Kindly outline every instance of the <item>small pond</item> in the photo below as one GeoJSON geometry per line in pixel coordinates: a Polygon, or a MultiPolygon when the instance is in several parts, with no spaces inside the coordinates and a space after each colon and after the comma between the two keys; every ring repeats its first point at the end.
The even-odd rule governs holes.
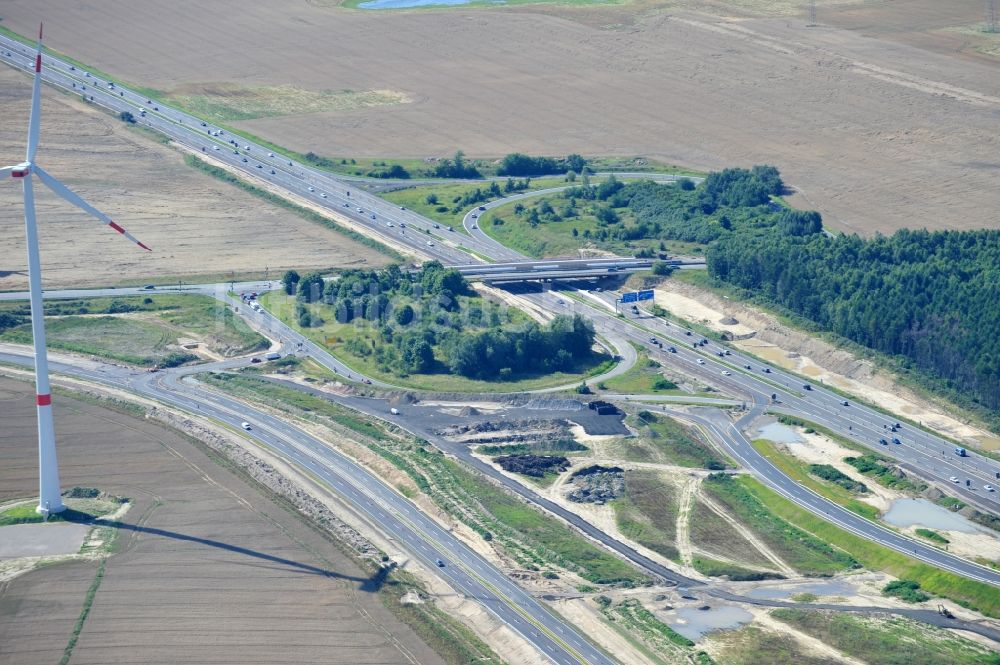
{"type": "Polygon", "coordinates": [[[738,607],[721,605],[712,607],[708,610],[700,610],[696,608],[684,608],[676,610],[677,619],[667,622],[674,630],[691,640],[697,641],[704,635],[714,630],[733,628],[750,621],[753,617],[750,613],[738,607]]]}
{"type": "Polygon", "coordinates": [[[778,422],[774,422],[757,428],[761,438],[777,443],[803,443],[804,441],[795,430],[778,422]]]}
{"type": "Polygon", "coordinates": [[[453,6],[469,4],[472,0],[368,0],[357,5],[358,8],[365,9],[395,9],[410,8],[430,6],[453,6]]]}
{"type": "Polygon", "coordinates": [[[803,593],[811,593],[817,596],[849,596],[855,593],[853,586],[845,581],[837,580],[834,581],[778,586],[756,588],[746,593],[748,597],[766,600],[780,600],[787,599],[796,594],[803,593]]]}
{"type": "Polygon", "coordinates": [[[893,501],[888,512],[883,516],[883,520],[890,524],[900,527],[919,526],[932,529],[950,530],[968,533],[977,533],[983,530],[962,516],[923,498],[913,499],[906,498],[893,501]]]}

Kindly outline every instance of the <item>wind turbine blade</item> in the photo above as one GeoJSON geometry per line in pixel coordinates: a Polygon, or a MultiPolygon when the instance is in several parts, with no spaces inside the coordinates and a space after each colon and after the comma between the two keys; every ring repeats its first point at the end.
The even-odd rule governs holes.
{"type": "Polygon", "coordinates": [[[39,136],[40,108],[40,92],[41,76],[42,54],[42,24],[40,24],[39,35],[35,64],[31,107],[29,121],[29,127],[26,157],[26,161],[31,162],[34,158],[38,146],[39,136]]]}
{"type": "Polygon", "coordinates": [[[32,172],[40,178],[44,184],[57,194],[99,220],[147,251],[152,251],[149,247],[145,245],[106,215],[92,206],[78,195],[57,180],[38,165],[32,165],[32,172]]]}
{"type": "Polygon", "coordinates": [[[11,173],[17,167],[13,166],[9,166],[7,167],[0,167],[0,177],[4,177],[11,173]]]}

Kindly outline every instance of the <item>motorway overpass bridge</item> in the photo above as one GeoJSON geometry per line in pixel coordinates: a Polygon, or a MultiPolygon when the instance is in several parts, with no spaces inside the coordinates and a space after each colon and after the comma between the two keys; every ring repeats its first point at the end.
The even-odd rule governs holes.
{"type": "MultiPolygon", "coordinates": [[[[594,279],[647,270],[651,268],[655,260],[647,259],[611,257],[605,258],[551,260],[530,260],[502,263],[458,265],[454,267],[469,281],[478,281],[495,284],[531,281],[548,281],[572,279],[594,279]]],[[[700,259],[675,259],[666,259],[666,263],[679,267],[704,267],[704,261],[700,259]]]]}

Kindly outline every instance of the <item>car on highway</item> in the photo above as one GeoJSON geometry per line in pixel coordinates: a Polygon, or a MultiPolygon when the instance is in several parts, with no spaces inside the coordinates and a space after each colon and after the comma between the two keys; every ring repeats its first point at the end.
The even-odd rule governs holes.
{"type": "Polygon", "coordinates": [[[258,164],[257,167],[259,169],[263,169],[263,166],[260,164],[258,164]]]}
{"type": "Polygon", "coordinates": [[[561,299],[557,299],[557,304],[561,305],[565,305],[565,302],[561,299]]]}
{"type": "Polygon", "coordinates": [[[949,480],[954,483],[957,483],[959,479],[954,476],[949,476],[948,479],[949,480]]]}
{"type": "Polygon", "coordinates": [[[846,407],[849,406],[849,402],[847,400],[843,400],[841,403],[841,405],[846,407]]]}
{"type": "Polygon", "coordinates": [[[319,195],[323,198],[327,198],[327,194],[326,193],[322,193],[319,195]]]}
{"type": "Polygon", "coordinates": [[[811,385],[809,384],[803,384],[803,386],[802,386],[804,390],[811,391],[812,389],[811,385]]]}
{"type": "Polygon", "coordinates": [[[262,362],[260,358],[258,357],[254,357],[251,359],[251,363],[254,364],[258,364],[262,362]]]}
{"type": "Polygon", "coordinates": [[[362,213],[364,212],[362,208],[358,207],[357,210],[358,213],[362,213]]]}
{"type": "Polygon", "coordinates": [[[471,227],[474,230],[478,229],[478,226],[476,224],[472,224],[471,227]]]}
{"type": "Polygon", "coordinates": [[[705,363],[704,359],[698,357],[697,362],[700,365],[704,365],[705,363]]]}
{"type": "Polygon", "coordinates": [[[391,222],[387,222],[386,226],[388,227],[392,227],[395,225],[391,222]]]}
{"type": "Polygon", "coordinates": [[[346,202],[344,202],[343,207],[347,207],[348,208],[350,207],[350,203],[346,202]]]}
{"type": "Polygon", "coordinates": [[[313,192],[315,191],[314,187],[310,186],[309,185],[308,190],[309,192],[313,192]]]}
{"type": "Polygon", "coordinates": [[[205,122],[201,122],[201,126],[203,127],[207,127],[207,123],[205,122]]]}
{"type": "Polygon", "coordinates": [[[432,247],[434,246],[434,243],[431,241],[427,241],[427,246],[432,247]]]}
{"type": "Polygon", "coordinates": [[[405,206],[399,206],[399,209],[402,210],[406,210],[405,206]]]}
{"type": "Polygon", "coordinates": [[[884,445],[886,446],[888,445],[888,441],[884,438],[881,438],[879,441],[880,445],[884,445]]]}
{"type": "Polygon", "coordinates": [[[731,372],[727,370],[723,370],[722,373],[723,376],[731,376],[731,372]]]}
{"type": "Polygon", "coordinates": [[[276,173],[274,169],[271,169],[270,172],[271,175],[275,175],[276,173]]]}
{"type": "Polygon", "coordinates": [[[247,161],[249,160],[245,157],[241,160],[245,163],[249,162],[247,161]]]}
{"type": "Polygon", "coordinates": [[[677,353],[677,351],[675,347],[674,346],[671,346],[667,348],[670,353],[677,353]]]}
{"type": "Polygon", "coordinates": [[[273,152],[269,153],[268,154],[269,157],[273,157],[275,156],[273,152]]]}
{"type": "Polygon", "coordinates": [[[444,561],[439,558],[437,559],[436,560],[436,565],[439,567],[445,567],[445,565],[444,561]]]}
{"type": "Polygon", "coordinates": [[[482,211],[486,211],[488,209],[484,206],[479,206],[478,210],[482,211]]]}
{"type": "Polygon", "coordinates": [[[372,213],[371,215],[371,219],[374,220],[376,219],[376,214],[372,213]]]}
{"type": "Polygon", "coordinates": [[[241,426],[244,430],[249,431],[253,428],[252,427],[249,422],[243,421],[241,424],[241,426]]]}
{"type": "Polygon", "coordinates": [[[143,290],[153,290],[157,287],[154,286],[156,285],[150,284],[143,286],[143,290]]]}
{"type": "Polygon", "coordinates": [[[433,226],[433,228],[438,229],[440,229],[440,225],[436,223],[434,223],[433,226]]]}
{"type": "Polygon", "coordinates": [[[215,151],[219,151],[220,150],[219,146],[213,146],[213,148],[215,151]]]}
{"type": "Polygon", "coordinates": [[[995,488],[991,485],[989,484],[985,484],[984,486],[983,484],[983,489],[988,492],[994,492],[995,488]]]}

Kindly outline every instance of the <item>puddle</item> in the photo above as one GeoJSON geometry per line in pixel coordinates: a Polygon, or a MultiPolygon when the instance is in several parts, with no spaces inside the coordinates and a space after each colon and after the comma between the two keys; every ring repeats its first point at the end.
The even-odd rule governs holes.
{"type": "Polygon", "coordinates": [[[769,587],[760,587],[745,593],[748,597],[767,600],[780,600],[787,599],[796,594],[803,593],[811,593],[817,596],[849,596],[854,594],[855,590],[852,585],[844,581],[831,581],[827,582],[810,583],[791,586],[786,585],[769,587]]]}
{"type": "Polygon", "coordinates": [[[801,438],[796,431],[780,423],[775,422],[759,427],[757,431],[763,438],[776,443],[804,443],[804,439],[801,438]]]}
{"type": "Polygon", "coordinates": [[[716,630],[734,628],[751,620],[753,616],[748,612],[736,606],[716,606],[704,611],[693,608],[685,608],[676,610],[676,619],[666,621],[670,626],[679,633],[689,639],[696,641],[709,632],[716,630]]]}
{"type": "Polygon", "coordinates": [[[918,526],[932,529],[951,530],[966,533],[978,533],[983,532],[976,525],[960,515],[933,503],[926,499],[899,499],[892,502],[889,511],[883,516],[883,520],[892,525],[901,527],[918,526]]]}

